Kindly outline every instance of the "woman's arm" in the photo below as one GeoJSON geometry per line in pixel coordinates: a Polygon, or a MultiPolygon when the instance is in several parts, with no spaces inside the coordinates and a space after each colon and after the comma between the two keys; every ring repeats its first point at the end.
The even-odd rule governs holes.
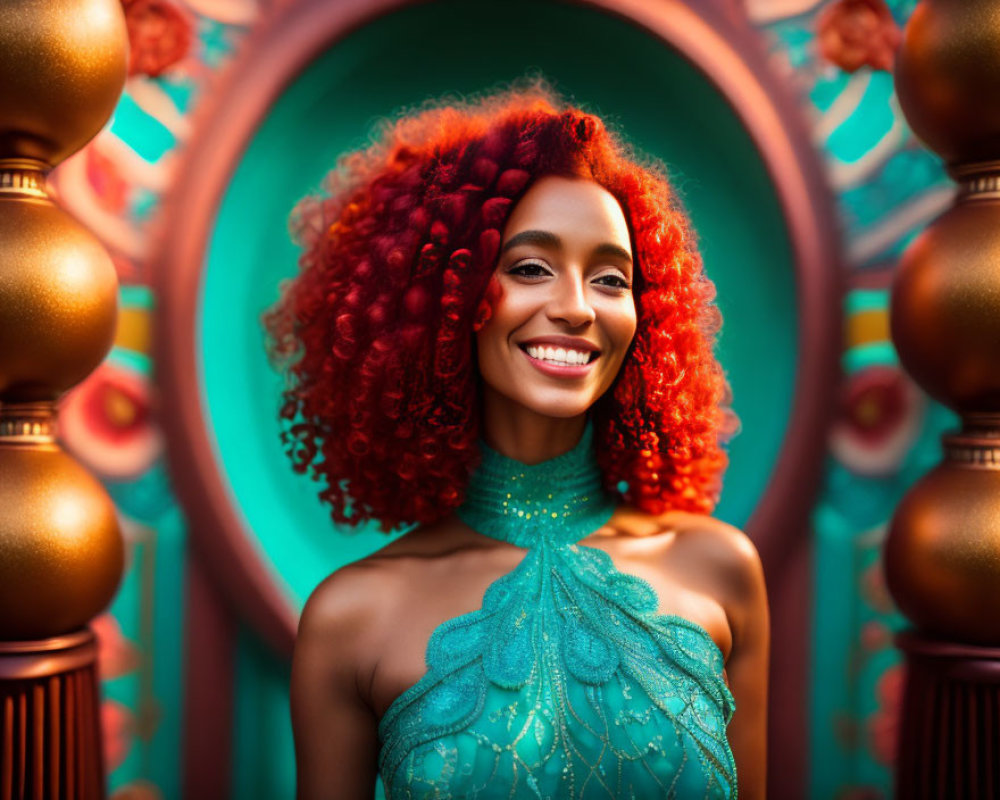
{"type": "Polygon", "coordinates": [[[766,788],[767,694],[769,659],[769,614],[762,566],[755,548],[747,537],[734,529],[730,529],[730,549],[723,562],[726,591],[726,609],[733,639],[732,647],[726,668],[729,683],[735,702],[735,710],[727,734],[737,767],[738,794],[741,800],[764,800],[766,788]]]}
{"type": "Polygon", "coordinates": [[[298,800],[369,800],[373,797],[377,768],[377,721],[363,694],[362,664],[372,663],[371,653],[364,653],[374,616],[372,580],[363,567],[351,565],[328,577],[313,593],[306,605],[300,621],[293,659],[291,683],[291,711],[296,753],[298,800]]]}
{"type": "Polygon", "coordinates": [[[708,516],[670,512],[665,528],[684,533],[668,556],[685,571],[688,580],[696,590],[710,596],[721,605],[725,613],[731,639],[726,665],[726,678],[735,701],[735,711],[727,730],[727,737],[735,760],[739,800],[762,800],[766,797],[767,701],[769,646],[769,616],[762,565],[755,547],[746,535],[734,527],[708,516]],[[679,558],[678,547],[682,548],[683,557],[679,558]]]}

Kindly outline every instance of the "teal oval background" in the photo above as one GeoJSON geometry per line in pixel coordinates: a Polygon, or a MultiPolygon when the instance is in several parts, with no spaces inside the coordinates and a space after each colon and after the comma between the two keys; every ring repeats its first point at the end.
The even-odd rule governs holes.
{"type": "Polygon", "coordinates": [[[254,543],[294,606],[300,607],[315,585],[334,569],[383,545],[387,537],[371,528],[356,531],[335,526],[316,496],[319,487],[293,472],[280,446],[277,414],[281,380],[267,365],[259,316],[277,297],[278,282],[297,273],[298,251],[288,235],[287,220],[297,200],[314,191],[341,153],[365,145],[375,122],[431,98],[479,92],[530,73],[543,75],[569,100],[599,114],[640,149],[664,161],[698,232],[707,271],[717,285],[724,322],[718,353],[728,375],[742,429],[730,446],[731,463],[717,516],[743,527],[770,479],[785,433],[792,405],[798,342],[793,251],[774,184],[743,123],[710,81],[671,46],[633,24],[595,9],[541,0],[469,3],[450,0],[405,8],[367,24],[335,43],[290,82],[253,135],[223,197],[207,250],[197,312],[200,383],[220,466],[254,543]]]}

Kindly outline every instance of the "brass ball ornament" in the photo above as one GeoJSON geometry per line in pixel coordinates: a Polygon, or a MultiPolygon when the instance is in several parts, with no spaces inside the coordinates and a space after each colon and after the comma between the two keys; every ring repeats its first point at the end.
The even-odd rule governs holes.
{"type": "Polygon", "coordinates": [[[1000,644],[1000,470],[969,466],[946,461],[935,468],[912,487],[898,507],[891,523],[885,550],[885,571],[889,590],[902,612],[922,633],[964,643],[996,646],[1000,644]]]}
{"type": "Polygon", "coordinates": [[[32,158],[53,167],[95,137],[114,110],[127,75],[127,32],[120,0],[3,0],[0,4],[0,122],[0,158],[32,158]]]}
{"type": "Polygon", "coordinates": [[[895,69],[895,83],[898,100],[911,128],[926,145],[943,157],[949,165],[995,159],[1000,151],[1000,104],[993,101],[1000,93],[1000,51],[996,44],[1000,39],[1000,8],[994,0],[923,0],[915,8],[906,26],[895,69]]]}
{"type": "Polygon", "coordinates": [[[903,366],[930,395],[959,412],[1000,412],[1000,317],[995,310],[1000,293],[1000,199],[959,203],[933,222],[910,246],[903,255],[893,283],[890,316],[892,337],[903,366]]]}
{"type": "Polygon", "coordinates": [[[98,480],[66,453],[54,445],[39,447],[0,447],[0,640],[28,640],[60,635],[80,628],[109,604],[118,585],[124,562],[124,548],[113,503],[98,480]]]}
{"type": "Polygon", "coordinates": [[[20,400],[52,400],[91,373],[99,365],[113,343],[117,322],[118,284],[114,264],[98,240],[68,214],[48,200],[0,196],[0,319],[0,400],[11,397],[20,400]]]}

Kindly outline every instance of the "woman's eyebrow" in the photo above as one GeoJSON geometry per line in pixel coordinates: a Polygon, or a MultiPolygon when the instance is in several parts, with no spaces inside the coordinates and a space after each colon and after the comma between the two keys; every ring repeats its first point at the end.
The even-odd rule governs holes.
{"type": "Polygon", "coordinates": [[[516,246],[528,244],[556,249],[562,247],[562,242],[560,238],[551,232],[540,230],[526,230],[511,237],[503,246],[501,250],[501,254],[516,246]]]}
{"type": "Polygon", "coordinates": [[[630,264],[634,261],[629,251],[618,245],[610,243],[604,243],[597,246],[594,250],[594,255],[606,257],[617,258],[627,262],[630,264]]]}
{"type": "MultiPolygon", "coordinates": [[[[520,245],[533,245],[555,249],[562,248],[562,240],[554,233],[542,230],[526,230],[512,236],[502,247],[501,254],[520,245]]],[[[631,253],[621,246],[611,243],[602,243],[594,248],[593,254],[597,256],[617,258],[632,264],[633,259],[631,253]]]]}

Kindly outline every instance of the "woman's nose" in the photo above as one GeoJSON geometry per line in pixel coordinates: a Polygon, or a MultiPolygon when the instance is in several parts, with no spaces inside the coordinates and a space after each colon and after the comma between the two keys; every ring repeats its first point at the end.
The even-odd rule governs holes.
{"type": "Polygon", "coordinates": [[[583,280],[576,277],[565,276],[562,280],[558,281],[554,294],[548,306],[548,314],[551,319],[564,321],[572,327],[576,327],[595,321],[595,312],[588,300],[583,280]]]}

